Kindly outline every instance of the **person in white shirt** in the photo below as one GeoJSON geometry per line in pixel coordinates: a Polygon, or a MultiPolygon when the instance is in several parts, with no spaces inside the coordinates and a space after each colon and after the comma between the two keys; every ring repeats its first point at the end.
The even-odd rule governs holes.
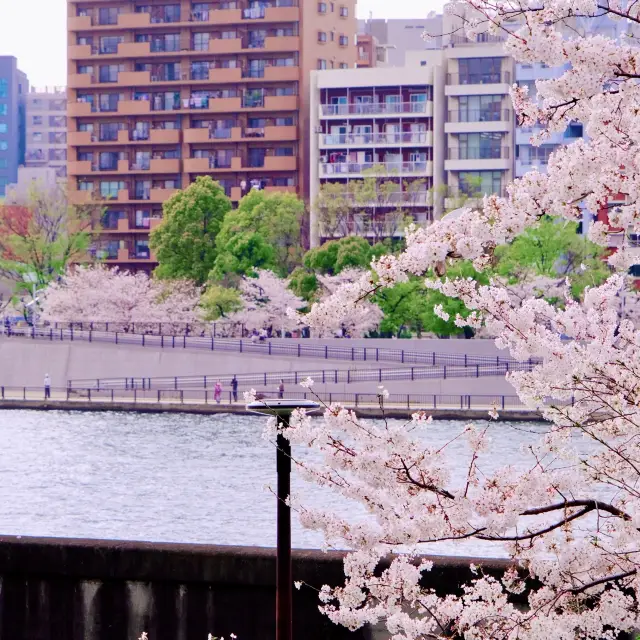
{"type": "Polygon", "coordinates": [[[44,385],[45,399],[49,399],[50,398],[50,394],[51,380],[49,375],[48,372],[45,376],[44,381],[44,385]]]}

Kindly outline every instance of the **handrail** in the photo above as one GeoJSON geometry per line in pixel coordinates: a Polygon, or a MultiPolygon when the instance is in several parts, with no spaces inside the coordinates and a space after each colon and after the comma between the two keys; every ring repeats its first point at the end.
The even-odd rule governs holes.
{"type": "MultiPolygon", "coordinates": [[[[160,405],[184,405],[185,409],[192,407],[218,405],[230,407],[244,404],[244,400],[239,393],[236,399],[232,391],[222,391],[218,401],[212,389],[202,389],[110,390],[56,388],[50,387],[48,398],[44,387],[22,387],[0,386],[0,402],[10,403],[14,402],[31,403],[35,406],[59,406],[63,403],[100,403],[104,404],[129,403],[147,408],[160,405]]],[[[429,394],[390,394],[386,399],[375,393],[307,392],[286,392],[287,399],[312,399],[328,405],[339,403],[349,408],[394,409],[401,409],[417,411],[444,410],[496,410],[504,412],[530,410],[516,395],[451,395],[429,394]]],[[[279,395],[278,390],[258,393],[257,399],[275,398],[279,395]]],[[[563,401],[553,400],[553,405],[570,405],[575,401],[571,399],[563,401]]]]}
{"type": "MultiPolygon", "coordinates": [[[[84,331],[27,327],[8,327],[7,336],[61,341],[70,340],[123,344],[147,347],[176,348],[234,352],[267,355],[283,355],[293,357],[309,357],[317,359],[332,359],[358,361],[377,361],[398,362],[404,364],[458,365],[467,366],[501,364],[519,362],[511,358],[465,354],[448,354],[432,352],[414,352],[397,349],[390,349],[374,347],[340,347],[318,344],[287,343],[268,341],[262,342],[243,339],[238,340],[225,338],[176,336],[163,336],[118,332],[84,331]]],[[[531,358],[530,364],[540,364],[540,360],[531,358]]]]}
{"type": "Polygon", "coordinates": [[[224,374],[158,377],[130,377],[77,379],[68,381],[67,386],[72,389],[79,388],[112,389],[158,389],[213,388],[218,381],[225,385],[229,385],[235,376],[239,386],[245,387],[278,385],[280,382],[297,385],[308,377],[320,384],[329,384],[367,382],[379,382],[436,379],[502,376],[514,371],[531,371],[535,364],[526,362],[520,363],[506,363],[499,365],[442,365],[396,369],[389,368],[348,370],[322,370],[273,372],[242,374],[224,374]]]}

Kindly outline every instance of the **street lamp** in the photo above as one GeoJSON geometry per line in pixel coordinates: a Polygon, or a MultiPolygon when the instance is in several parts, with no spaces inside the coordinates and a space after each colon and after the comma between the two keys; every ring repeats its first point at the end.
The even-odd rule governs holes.
{"type": "Polygon", "coordinates": [[[317,411],[321,404],[306,400],[265,400],[253,401],[246,406],[249,412],[275,416],[277,420],[278,430],[276,445],[277,445],[277,554],[276,577],[276,640],[292,640],[292,575],[291,552],[291,513],[289,504],[291,467],[291,444],[280,431],[287,426],[290,415],[297,409],[303,409],[307,412],[317,411]]]}

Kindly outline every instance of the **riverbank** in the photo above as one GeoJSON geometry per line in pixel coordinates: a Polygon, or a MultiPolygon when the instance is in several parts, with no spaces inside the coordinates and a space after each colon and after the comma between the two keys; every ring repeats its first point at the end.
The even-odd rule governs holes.
{"type": "MultiPolygon", "coordinates": [[[[172,413],[214,415],[226,414],[239,415],[251,414],[243,404],[203,404],[164,402],[139,402],[87,400],[83,399],[73,400],[32,400],[6,399],[0,401],[0,409],[10,410],[71,411],[157,413],[172,413]]],[[[352,409],[358,417],[376,419],[386,418],[395,419],[410,419],[412,414],[421,409],[416,407],[385,406],[383,411],[379,406],[350,406],[346,404],[347,408],[352,409]]],[[[435,409],[425,406],[421,408],[435,419],[446,420],[486,420],[491,407],[467,409],[456,407],[440,407],[435,409]]],[[[518,421],[544,421],[539,412],[525,409],[506,409],[502,411],[498,406],[499,420],[518,421]]]]}

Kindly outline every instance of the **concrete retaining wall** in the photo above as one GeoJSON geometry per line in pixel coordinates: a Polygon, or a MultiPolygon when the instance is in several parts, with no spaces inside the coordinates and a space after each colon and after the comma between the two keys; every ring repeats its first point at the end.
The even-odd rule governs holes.
{"type": "MultiPolygon", "coordinates": [[[[5,640],[135,640],[146,630],[150,640],[206,640],[208,632],[218,636],[235,633],[239,640],[275,640],[275,551],[271,549],[83,540],[0,537],[0,639],[5,640]]],[[[317,593],[308,587],[294,593],[294,640],[382,640],[385,635],[372,629],[363,629],[353,633],[334,625],[318,611],[317,593]]],[[[318,588],[324,584],[337,585],[343,581],[342,555],[337,553],[324,554],[318,551],[295,551],[293,558],[293,578],[318,588]]],[[[425,584],[442,593],[457,591],[460,582],[470,579],[469,563],[483,565],[488,572],[501,572],[504,562],[473,559],[434,557],[434,569],[427,575],[425,584]]]]}

